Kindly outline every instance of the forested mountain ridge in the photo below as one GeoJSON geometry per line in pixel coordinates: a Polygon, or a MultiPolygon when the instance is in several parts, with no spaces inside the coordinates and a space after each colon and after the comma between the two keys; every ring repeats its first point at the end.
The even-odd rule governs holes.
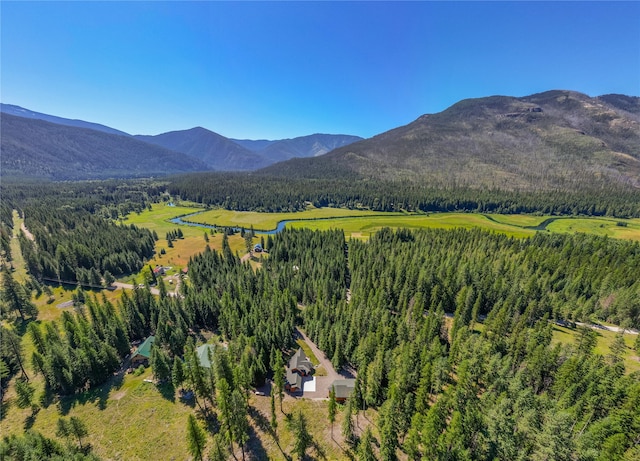
{"type": "Polygon", "coordinates": [[[512,190],[573,190],[589,183],[618,184],[640,188],[640,131],[639,98],[620,95],[606,95],[594,98],[573,91],[549,91],[524,97],[495,96],[461,101],[439,113],[424,115],[409,124],[335,150],[319,158],[293,160],[266,168],[264,173],[292,177],[300,176],[320,178],[333,177],[340,170],[368,178],[425,181],[433,185],[450,185],[512,190]]]}
{"type": "Polygon", "coordinates": [[[37,112],[15,105],[0,103],[0,113],[7,114],[32,119],[42,120],[58,124],[82,128],[87,128],[112,134],[122,135],[123,136],[130,136],[128,133],[100,124],[81,120],[65,118],[37,112]]]}
{"type": "Polygon", "coordinates": [[[302,158],[322,155],[334,149],[354,142],[363,138],[347,135],[316,134],[289,139],[275,140],[240,140],[230,139],[202,127],[198,127],[187,130],[174,131],[153,136],[135,135],[137,139],[191,155],[201,159],[214,170],[223,171],[249,171],[256,170],[274,163],[292,158],[302,158]]]}
{"type": "Polygon", "coordinates": [[[138,135],[134,137],[139,140],[193,156],[201,160],[211,169],[220,171],[239,170],[253,170],[258,169],[271,163],[262,156],[244,147],[219,134],[201,127],[197,127],[187,130],[174,131],[152,136],[138,135]]]}
{"type": "Polygon", "coordinates": [[[362,139],[361,137],[349,135],[317,134],[293,138],[271,141],[266,144],[261,145],[259,142],[249,143],[245,141],[235,141],[238,142],[244,142],[248,147],[266,158],[271,162],[278,162],[294,158],[318,157],[340,147],[351,144],[362,139]]]}
{"type": "Polygon", "coordinates": [[[89,129],[62,125],[45,121],[2,114],[0,122],[2,131],[1,144],[2,155],[0,161],[3,176],[27,176],[54,179],[88,179],[118,177],[146,177],[174,173],[206,170],[208,167],[198,159],[128,137],[89,129]]]}
{"type": "MultiPolygon", "coordinates": [[[[356,136],[344,135],[316,134],[281,140],[240,140],[230,139],[202,127],[173,131],[155,135],[131,135],[125,132],[103,125],[81,120],[69,119],[36,112],[14,105],[0,103],[0,112],[5,115],[43,121],[68,127],[83,128],[135,139],[198,159],[202,161],[196,169],[200,171],[210,170],[223,171],[253,171],[274,163],[294,157],[311,157],[324,154],[334,149],[362,139],[356,136]]],[[[18,144],[32,157],[32,161],[27,161],[28,167],[19,165],[24,160],[14,160],[6,164],[6,173],[38,176],[52,168],[43,155],[41,147],[29,144],[29,138],[23,137],[18,144]],[[39,160],[43,161],[43,165],[38,164],[39,160]]],[[[60,155],[61,149],[71,152],[77,148],[75,139],[64,140],[59,136],[53,143],[56,147],[56,155],[60,155]]],[[[147,176],[159,174],[152,166],[148,171],[134,174],[112,171],[111,176],[147,176]]],[[[90,174],[79,172],[77,176],[68,176],[69,179],[83,179],[97,177],[90,174]]],[[[168,172],[187,171],[194,171],[194,168],[179,170],[171,170],[168,172]]],[[[15,155],[17,149],[15,148],[7,151],[9,155],[15,155]]],[[[39,135],[35,135],[33,143],[40,142],[39,135]]],[[[9,129],[8,136],[13,137],[15,133],[9,129]]],[[[98,157],[102,156],[99,148],[95,153],[98,157]]],[[[50,176],[59,179],[56,172],[50,176]]],[[[132,152],[137,153],[136,149],[131,148],[132,152]]],[[[81,164],[80,172],[85,167],[81,164]]],[[[69,160],[64,156],[63,161],[69,160]]],[[[99,165],[92,165],[97,169],[99,165]]]]}

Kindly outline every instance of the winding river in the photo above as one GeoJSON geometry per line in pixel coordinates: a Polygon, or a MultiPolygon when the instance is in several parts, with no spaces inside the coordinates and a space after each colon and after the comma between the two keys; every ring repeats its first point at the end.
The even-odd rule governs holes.
{"type": "MultiPolygon", "coordinates": [[[[176,224],[209,229],[226,228],[232,227],[237,232],[241,231],[242,227],[226,226],[219,226],[195,222],[189,221],[187,219],[200,214],[205,211],[200,211],[198,212],[170,219],[170,222],[176,224]]],[[[266,230],[254,229],[256,234],[274,235],[282,231],[288,223],[300,221],[306,221],[304,220],[283,220],[278,222],[276,228],[271,230],[266,230]]],[[[328,218],[316,218],[316,220],[325,219],[339,219],[334,217],[328,218]]],[[[246,231],[249,228],[244,227],[246,231]]]]}

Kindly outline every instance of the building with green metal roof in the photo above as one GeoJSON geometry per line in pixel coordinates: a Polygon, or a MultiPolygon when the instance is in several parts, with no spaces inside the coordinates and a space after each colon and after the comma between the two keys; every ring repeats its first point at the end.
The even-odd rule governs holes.
{"type": "Polygon", "coordinates": [[[151,348],[155,340],[155,336],[149,336],[136,350],[133,354],[131,358],[131,364],[133,365],[141,363],[148,361],[151,355],[151,348]]]}
{"type": "Polygon", "coordinates": [[[212,359],[215,351],[215,346],[212,344],[203,344],[196,349],[196,351],[199,361],[201,367],[207,368],[211,368],[212,364],[209,358],[209,352],[210,350],[212,359]]]}

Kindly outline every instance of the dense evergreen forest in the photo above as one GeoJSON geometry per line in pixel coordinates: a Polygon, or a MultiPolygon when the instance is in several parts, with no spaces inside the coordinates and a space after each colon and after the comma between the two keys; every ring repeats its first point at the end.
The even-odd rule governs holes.
{"type": "Polygon", "coordinates": [[[536,459],[637,459],[640,430],[640,375],[625,375],[620,355],[625,346],[619,341],[606,358],[593,353],[594,333],[585,328],[576,347],[551,346],[552,318],[577,317],[592,313],[615,316],[620,322],[639,326],[640,290],[637,273],[640,245],[581,236],[541,236],[523,241],[479,231],[383,231],[378,233],[369,243],[351,242],[348,253],[351,300],[346,302],[343,284],[335,284],[335,276],[346,275],[344,246],[339,236],[287,231],[274,239],[269,265],[277,271],[294,265],[300,268],[300,284],[293,282],[299,300],[310,301],[303,313],[306,330],[337,366],[348,361],[359,371],[352,408],[379,407],[380,455],[384,460],[396,460],[396,450],[402,450],[412,459],[536,459]],[[453,315],[452,328],[445,328],[444,315],[453,315]]]}
{"type": "Polygon", "coordinates": [[[435,212],[457,211],[507,213],[531,213],[561,215],[580,215],[630,217],[640,217],[640,192],[629,188],[613,188],[595,183],[590,187],[577,190],[535,191],[524,192],[466,188],[460,185],[452,184],[446,187],[428,184],[347,178],[337,175],[334,180],[324,179],[273,177],[256,173],[246,174],[198,173],[171,178],[167,190],[174,196],[211,206],[218,206],[233,210],[276,211],[301,211],[311,203],[317,207],[331,206],[353,208],[367,208],[378,211],[412,211],[435,212]]]}
{"type": "MultiPolygon", "coordinates": [[[[268,256],[257,270],[233,253],[225,235],[221,251],[207,249],[189,260],[188,280],[182,279],[178,296],[168,296],[162,280],[158,279],[159,296],[152,295],[149,286],[123,293],[118,303],[80,293],[86,307],[64,312],[58,321],[35,322],[38,312],[30,301],[31,289],[16,282],[10,270],[2,270],[2,329],[0,337],[0,370],[4,382],[14,375],[20,403],[37,408],[24,364],[43,376],[48,399],[81,392],[106,382],[121,365],[135,343],[155,334],[150,361],[155,377],[194,392],[197,409],[216,427],[210,457],[225,460],[233,449],[244,451],[250,436],[248,392],[268,377],[273,379],[277,395],[282,393],[284,358],[292,351],[295,325],[301,326],[337,367],[347,365],[357,372],[356,390],[345,406],[354,418],[364,407],[377,409],[376,442],[368,431],[358,440],[349,424],[344,429],[351,453],[359,459],[378,459],[497,460],[632,460],[640,458],[640,374],[626,373],[622,356],[627,346],[620,335],[606,356],[595,353],[595,332],[580,328],[576,345],[551,344],[553,321],[597,318],[628,327],[640,328],[640,243],[583,235],[540,234],[524,240],[478,230],[379,231],[368,242],[346,241],[342,231],[287,230],[267,239],[268,256]],[[210,356],[212,369],[201,368],[195,347],[205,334],[219,337],[210,356]],[[21,346],[21,335],[28,335],[34,349],[25,351],[21,346]]],[[[36,242],[21,234],[20,245],[31,276],[97,282],[111,275],[138,271],[153,252],[156,237],[148,230],[115,224],[126,213],[140,211],[162,198],[166,184],[145,182],[98,182],[94,183],[7,185],[0,210],[3,257],[10,261],[9,236],[14,208],[23,217],[36,242]]],[[[264,181],[261,189],[250,180],[231,208],[297,209],[312,197],[313,185],[306,192],[264,181]],[[274,193],[271,206],[257,196],[272,186],[274,193]]],[[[433,199],[397,193],[383,203],[375,202],[374,191],[383,194],[390,183],[372,189],[338,183],[322,204],[419,209],[433,199]]],[[[587,193],[570,196],[567,208],[553,208],[563,195],[549,194],[552,210],[542,211],[542,195],[518,196],[539,212],[637,215],[639,203],[603,194],[600,208],[580,208],[594,198],[587,193]]],[[[26,457],[32,442],[56,456],[92,456],[31,433],[0,442],[0,454],[26,457]]],[[[461,190],[440,193],[438,206],[485,206],[493,195],[461,190]]],[[[219,176],[221,190],[232,191],[239,176],[219,176]]],[[[295,419],[297,435],[304,436],[303,421],[295,419]]],[[[523,206],[505,199],[499,206],[523,206]]]]}
{"type": "Polygon", "coordinates": [[[31,276],[39,280],[54,280],[98,286],[114,277],[139,271],[146,260],[153,255],[155,241],[158,237],[145,229],[117,225],[115,220],[133,212],[138,212],[146,208],[154,200],[158,200],[159,192],[153,185],[146,182],[105,181],[80,183],[56,183],[36,182],[24,184],[7,184],[2,187],[3,203],[1,211],[2,224],[0,234],[4,254],[11,260],[10,247],[5,241],[13,226],[12,209],[18,210],[31,234],[19,233],[20,247],[31,276]]]}

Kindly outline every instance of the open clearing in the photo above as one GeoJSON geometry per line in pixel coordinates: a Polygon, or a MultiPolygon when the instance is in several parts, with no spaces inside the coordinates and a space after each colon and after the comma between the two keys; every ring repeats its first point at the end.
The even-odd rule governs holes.
{"type": "Polygon", "coordinates": [[[623,219],[601,218],[561,218],[553,221],[546,227],[550,232],[563,233],[585,233],[621,239],[626,239],[640,241],[640,219],[623,219]]]}
{"type": "MultiPolygon", "coordinates": [[[[631,373],[636,371],[640,371],[640,358],[633,348],[634,342],[638,336],[629,333],[625,333],[624,338],[627,348],[624,355],[624,363],[626,373],[631,373]]],[[[594,352],[603,356],[607,356],[610,353],[611,347],[618,333],[612,331],[602,330],[595,330],[597,335],[597,341],[594,352]]],[[[576,329],[566,328],[558,325],[554,325],[552,343],[575,344],[578,333],[576,329]]]]}
{"type": "Polygon", "coordinates": [[[253,225],[256,230],[270,230],[275,229],[279,221],[302,220],[313,220],[333,218],[356,217],[360,218],[384,215],[387,216],[402,216],[406,214],[402,213],[384,213],[366,210],[355,210],[340,208],[311,208],[305,211],[297,212],[269,213],[238,211],[219,209],[209,210],[190,218],[189,221],[204,224],[222,226],[231,226],[242,227],[249,229],[253,225]]]}
{"type": "MultiPolygon", "coordinates": [[[[520,238],[534,235],[537,231],[530,228],[538,226],[547,221],[546,231],[561,233],[584,233],[640,241],[640,219],[625,219],[590,217],[573,217],[464,213],[441,213],[419,214],[395,212],[391,213],[337,208],[313,208],[300,212],[274,213],[250,212],[215,209],[205,211],[201,208],[184,206],[171,207],[165,204],[154,204],[152,210],[130,215],[123,223],[134,224],[156,231],[160,238],[157,246],[158,254],[163,247],[167,252],[167,260],[172,259],[175,265],[180,266],[192,255],[204,249],[203,233],[207,229],[191,226],[179,226],[168,221],[175,217],[199,213],[187,219],[191,222],[209,225],[242,227],[248,230],[252,226],[257,230],[273,230],[282,221],[291,221],[286,225],[293,228],[308,228],[317,230],[342,229],[348,238],[367,239],[383,227],[416,229],[435,228],[449,229],[458,228],[480,228],[520,238]],[[164,238],[167,232],[178,227],[183,231],[186,238],[173,244],[181,251],[167,248],[164,238]]],[[[232,236],[230,240],[231,249],[241,254],[245,251],[244,242],[240,237],[232,236]]],[[[211,248],[220,248],[221,242],[214,238],[210,243],[211,248]]]]}
{"type": "Polygon", "coordinates": [[[517,237],[525,237],[534,235],[535,231],[495,222],[480,214],[456,213],[437,213],[439,214],[422,215],[376,216],[361,218],[328,219],[312,221],[296,221],[289,224],[294,228],[308,228],[322,230],[339,228],[344,230],[345,234],[354,238],[368,238],[384,227],[417,229],[436,228],[446,229],[463,228],[481,228],[498,232],[517,237]]]}

